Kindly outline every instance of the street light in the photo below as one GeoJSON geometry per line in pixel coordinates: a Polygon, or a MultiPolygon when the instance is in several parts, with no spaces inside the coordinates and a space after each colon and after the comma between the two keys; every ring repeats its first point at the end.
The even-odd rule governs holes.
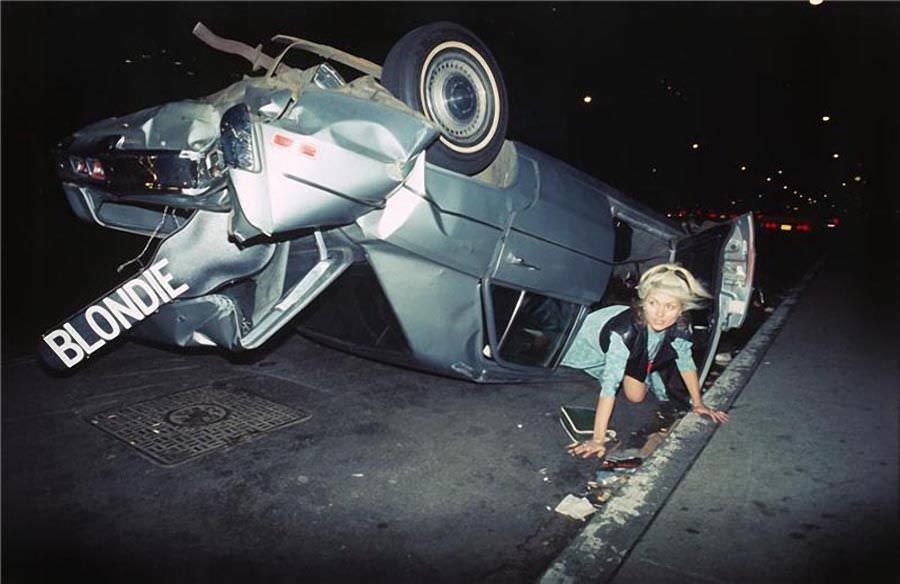
{"type": "Polygon", "coordinates": [[[833,155],[832,155],[834,159],[838,159],[839,157],[839,153],[833,153],[833,155]]]}
{"type": "Polygon", "coordinates": [[[695,150],[699,148],[699,144],[697,143],[693,143],[691,148],[695,150]]]}
{"type": "Polygon", "coordinates": [[[592,98],[590,95],[586,95],[583,99],[584,103],[588,104],[592,102],[592,98]]]}
{"type": "Polygon", "coordinates": [[[821,118],[823,122],[829,122],[831,118],[827,115],[825,115],[821,118]]]}

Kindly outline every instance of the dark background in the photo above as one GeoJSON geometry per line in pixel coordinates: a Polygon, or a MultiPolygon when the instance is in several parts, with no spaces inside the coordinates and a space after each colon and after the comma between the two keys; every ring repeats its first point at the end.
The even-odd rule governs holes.
{"type": "MultiPolygon", "coordinates": [[[[120,281],[116,266],[137,254],[147,240],[78,221],[69,209],[53,171],[51,150],[59,140],[88,123],[168,101],[208,95],[250,72],[246,60],[213,51],[190,34],[195,22],[202,21],[218,34],[275,51],[268,39],[279,33],[308,38],[381,63],[395,40],[418,24],[450,19],[470,28],[495,52],[511,97],[509,137],[548,152],[664,212],[697,207],[730,211],[762,210],[814,216],[839,215],[845,226],[867,229],[866,259],[876,271],[896,267],[898,96],[896,85],[900,68],[900,5],[883,3],[621,3],[17,3],[1,3],[2,37],[2,339],[4,356],[30,353],[42,332],[120,281]]],[[[298,55],[291,63],[301,66],[312,64],[298,55]]]]}

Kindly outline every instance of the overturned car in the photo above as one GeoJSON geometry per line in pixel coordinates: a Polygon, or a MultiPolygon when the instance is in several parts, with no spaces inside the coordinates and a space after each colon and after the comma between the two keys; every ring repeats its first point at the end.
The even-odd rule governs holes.
{"type": "Polygon", "coordinates": [[[543,379],[555,374],[565,349],[590,309],[620,301],[639,272],[660,262],[679,261],[717,293],[717,301],[694,317],[696,360],[705,378],[721,332],[743,323],[752,288],[754,252],[751,214],[693,234],[607,185],[532,148],[506,139],[507,99],[502,75],[490,51],[469,31],[452,23],[436,23],[413,30],[394,45],[382,66],[293,36],[273,38],[287,46],[274,58],[249,45],[219,37],[198,22],[193,34],[214,48],[243,56],[266,73],[246,78],[206,98],[171,103],[89,125],[59,144],[57,167],[68,203],[78,217],[101,226],[150,236],[158,244],[148,267],[44,335],[40,351],[48,363],[63,370],[73,367],[123,334],[173,345],[239,351],[257,348],[287,325],[320,342],[372,358],[480,382],[543,379]],[[363,73],[348,84],[328,62],[303,70],[284,64],[284,54],[298,47],[363,73]]]}

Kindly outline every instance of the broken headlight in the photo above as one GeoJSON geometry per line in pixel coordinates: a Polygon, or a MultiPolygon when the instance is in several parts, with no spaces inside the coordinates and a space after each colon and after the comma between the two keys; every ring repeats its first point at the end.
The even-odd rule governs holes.
{"type": "Polygon", "coordinates": [[[227,110],[223,115],[220,126],[222,151],[225,162],[228,166],[252,172],[260,172],[260,166],[258,150],[253,124],[251,120],[249,107],[245,104],[238,104],[227,110]]]}

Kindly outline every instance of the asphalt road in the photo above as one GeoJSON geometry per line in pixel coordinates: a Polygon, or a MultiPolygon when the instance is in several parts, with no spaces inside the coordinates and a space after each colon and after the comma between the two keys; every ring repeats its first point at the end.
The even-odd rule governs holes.
{"type": "MultiPolygon", "coordinates": [[[[383,365],[326,348],[287,334],[265,349],[239,361],[216,354],[187,354],[129,343],[96,359],[68,378],[51,375],[30,358],[3,360],[3,575],[6,582],[54,581],[85,576],[93,581],[416,581],[515,582],[535,580],[583,526],[552,511],[566,494],[583,492],[597,465],[564,455],[566,440],[556,417],[560,404],[592,405],[596,389],[589,379],[550,384],[478,385],[383,365]],[[308,420],[173,467],[164,467],[87,422],[95,414],[194,387],[235,387],[312,415],[308,420]]],[[[617,409],[612,425],[624,434],[638,429],[654,417],[654,402],[617,409]]],[[[800,275],[812,248],[786,245],[797,252],[787,273],[800,275]]]]}
{"type": "Polygon", "coordinates": [[[697,582],[719,583],[790,582],[897,582],[896,554],[900,537],[898,509],[898,346],[896,294],[884,288],[885,275],[872,249],[847,247],[830,257],[808,286],[732,406],[732,422],[718,429],[641,538],[609,581],[615,584],[697,582]]]}
{"type": "Polygon", "coordinates": [[[44,581],[81,574],[95,581],[179,579],[185,581],[259,581],[307,579],[419,581],[425,577],[459,581],[517,581],[537,573],[581,526],[550,511],[567,493],[582,489],[594,466],[563,455],[566,440],[556,417],[561,403],[589,403],[594,391],[589,381],[548,385],[479,385],[413,372],[364,360],[292,336],[251,364],[230,363],[220,355],[184,355],[128,343],[67,378],[52,377],[27,360],[3,365],[3,484],[4,581],[14,582],[44,581]],[[225,383],[312,415],[311,419],[176,467],[160,467],[128,445],[88,424],[91,414],[192,388],[225,383]]]}

